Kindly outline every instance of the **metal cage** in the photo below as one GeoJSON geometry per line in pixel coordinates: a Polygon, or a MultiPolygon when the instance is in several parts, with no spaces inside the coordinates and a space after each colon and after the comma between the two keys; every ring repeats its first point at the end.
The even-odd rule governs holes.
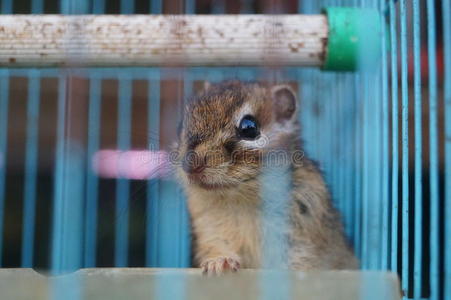
{"type": "Polygon", "coordinates": [[[23,1],[1,0],[2,14],[30,13],[95,14],[162,14],[291,13],[318,14],[325,5],[377,8],[385,25],[380,64],[355,72],[327,72],[314,68],[284,67],[213,67],[37,68],[0,68],[0,266],[45,269],[55,272],[105,266],[189,267],[190,261],[190,238],[189,219],[181,190],[173,181],[156,177],[148,180],[101,178],[93,169],[93,158],[101,149],[168,149],[175,132],[184,99],[199,89],[204,80],[215,81],[231,78],[287,82],[297,89],[301,103],[300,116],[307,153],[320,163],[332,192],[335,205],[341,212],[347,234],[361,262],[362,270],[392,270],[400,275],[404,299],[451,299],[451,0],[415,0],[369,0],[291,1],[274,3],[270,1],[133,1],[73,0],[49,1],[37,0],[23,1]]]}

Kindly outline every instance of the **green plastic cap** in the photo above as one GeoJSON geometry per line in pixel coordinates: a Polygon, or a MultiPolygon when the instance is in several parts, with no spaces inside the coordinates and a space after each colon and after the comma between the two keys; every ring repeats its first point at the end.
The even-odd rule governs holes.
{"type": "Polygon", "coordinates": [[[382,20],[381,16],[377,10],[346,7],[328,7],[322,10],[327,15],[329,31],[325,60],[323,67],[324,70],[339,71],[354,71],[362,67],[366,67],[373,66],[379,59],[381,52],[382,28],[382,20]]]}

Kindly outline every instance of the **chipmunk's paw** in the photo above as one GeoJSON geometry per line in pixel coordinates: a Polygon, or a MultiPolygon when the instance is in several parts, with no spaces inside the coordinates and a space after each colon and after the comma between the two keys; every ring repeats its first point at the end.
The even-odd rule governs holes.
{"type": "Polygon", "coordinates": [[[204,275],[212,276],[219,275],[229,271],[236,272],[240,268],[240,264],[238,258],[234,257],[220,256],[203,261],[200,266],[202,269],[204,275]]]}

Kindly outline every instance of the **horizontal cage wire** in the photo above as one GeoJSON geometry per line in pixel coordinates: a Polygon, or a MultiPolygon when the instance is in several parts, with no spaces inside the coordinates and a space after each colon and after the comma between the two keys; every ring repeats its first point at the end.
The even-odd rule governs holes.
{"type": "MultiPolygon", "coordinates": [[[[59,20],[70,14],[73,19],[99,20],[117,15],[162,15],[203,15],[213,25],[224,15],[242,15],[263,18],[267,15],[300,14],[320,16],[323,8],[339,6],[376,9],[380,14],[382,42],[378,64],[368,64],[364,51],[358,55],[359,69],[353,72],[329,72],[321,69],[325,53],[315,50],[315,62],[310,64],[293,63],[287,56],[270,62],[252,52],[265,53],[265,47],[279,45],[277,34],[265,36],[273,43],[256,44],[239,65],[218,63],[212,58],[202,63],[202,52],[189,64],[183,64],[183,54],[176,61],[148,62],[145,54],[134,64],[109,63],[117,58],[112,56],[107,63],[87,62],[66,66],[61,62],[36,66],[14,64],[7,56],[8,47],[0,45],[0,239],[0,268],[32,268],[55,275],[84,268],[120,267],[185,268],[192,267],[192,230],[184,191],[174,179],[174,171],[168,166],[167,159],[177,137],[177,127],[182,118],[184,105],[204,88],[206,81],[213,83],[231,79],[246,81],[281,82],[288,84],[299,96],[299,115],[305,152],[319,164],[332,195],[333,204],[340,213],[346,235],[358,259],[362,270],[388,270],[399,275],[403,299],[451,300],[451,0],[415,0],[255,1],[189,0],[152,1],[102,0],[1,0],[1,20],[31,20],[29,15],[62,14],[55,18],[59,20]]],[[[171,294],[183,299],[185,288],[176,275],[157,280],[156,299],[165,299],[171,294]]],[[[83,51],[85,25],[80,25],[73,43],[83,51]]],[[[287,292],[291,287],[275,276],[274,281],[287,292]]],[[[57,58],[71,55],[69,49],[61,48],[57,58]]],[[[55,296],[65,292],[56,286],[55,296]]],[[[119,40],[124,49],[131,45],[119,40]]],[[[87,57],[75,56],[78,62],[87,57]]],[[[9,44],[16,40],[8,36],[9,44]]]]}

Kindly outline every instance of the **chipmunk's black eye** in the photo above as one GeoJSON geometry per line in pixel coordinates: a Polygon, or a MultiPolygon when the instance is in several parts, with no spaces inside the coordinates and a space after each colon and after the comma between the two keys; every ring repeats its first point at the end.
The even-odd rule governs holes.
{"type": "Polygon", "coordinates": [[[251,115],[247,115],[242,118],[242,119],[237,130],[238,132],[238,136],[243,139],[254,139],[258,137],[260,133],[259,132],[258,124],[256,119],[252,116],[251,115]]]}

